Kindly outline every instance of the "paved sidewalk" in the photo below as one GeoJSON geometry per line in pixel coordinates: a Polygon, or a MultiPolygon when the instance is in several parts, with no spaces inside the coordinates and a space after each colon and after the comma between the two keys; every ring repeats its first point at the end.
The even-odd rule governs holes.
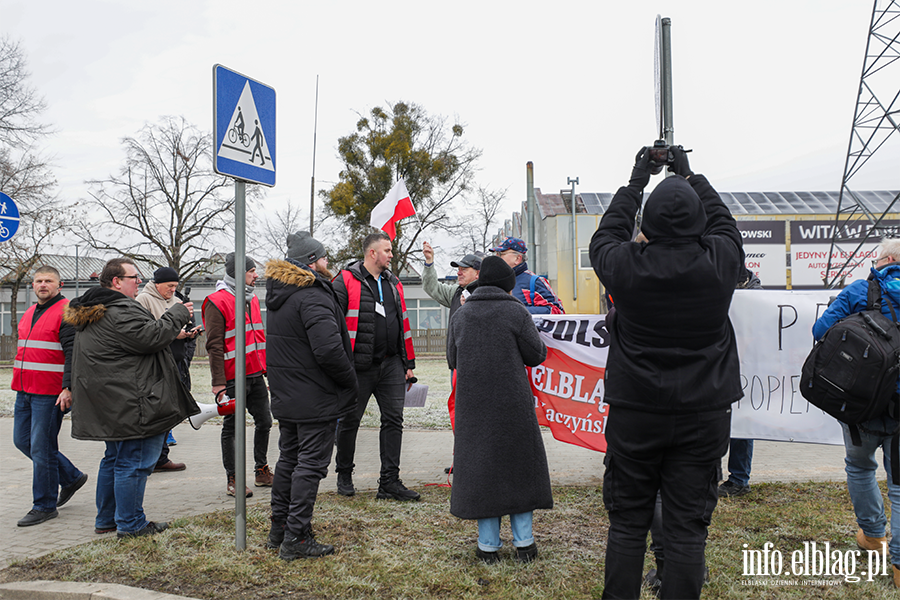
{"type": "MultiPolygon", "coordinates": [[[[70,420],[65,419],[59,439],[62,452],[90,477],[88,482],[59,512],[59,517],[40,525],[22,528],[15,524],[31,507],[31,462],[15,448],[12,442],[13,418],[0,418],[0,540],[0,569],[16,559],[35,557],[60,549],[99,539],[93,532],[95,512],[94,492],[98,465],[104,450],[104,443],[73,440],[70,435],[70,420]]],[[[147,485],[144,507],[149,519],[162,521],[234,507],[234,499],[225,494],[225,476],[220,453],[220,425],[208,423],[196,431],[186,424],[179,425],[173,432],[179,444],[171,448],[170,458],[188,465],[184,472],[152,474],[147,485]]],[[[843,480],[843,447],[758,441],[755,446],[752,482],[776,481],[843,480]]],[[[427,493],[421,484],[447,482],[443,469],[452,463],[452,433],[448,431],[409,430],[404,432],[401,476],[408,487],[427,493]]],[[[598,485],[603,477],[603,454],[554,440],[548,432],[544,434],[553,485],[598,485]]],[[[379,472],[378,430],[362,428],[359,433],[354,482],[360,490],[375,491],[379,472]]],[[[269,503],[269,488],[254,488],[254,496],[247,500],[248,505],[269,503]]],[[[334,493],[336,482],[332,465],[319,493],[334,493]]],[[[270,441],[269,458],[272,468],[277,459],[277,428],[273,428],[270,441]]],[[[248,427],[248,449],[252,447],[252,427],[248,427]]],[[[248,481],[252,482],[252,460],[248,465],[248,481]]]]}

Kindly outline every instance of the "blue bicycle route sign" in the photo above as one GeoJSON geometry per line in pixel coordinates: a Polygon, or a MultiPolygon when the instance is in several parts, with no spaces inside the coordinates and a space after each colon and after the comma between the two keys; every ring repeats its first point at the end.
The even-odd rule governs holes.
{"type": "Polygon", "coordinates": [[[270,187],[276,184],[276,94],[273,88],[216,63],[213,68],[214,161],[214,172],[249,182],[262,184],[270,187]]]}
{"type": "Polygon", "coordinates": [[[0,192],[0,242],[8,241],[18,231],[20,215],[17,206],[10,196],[0,192]]]}

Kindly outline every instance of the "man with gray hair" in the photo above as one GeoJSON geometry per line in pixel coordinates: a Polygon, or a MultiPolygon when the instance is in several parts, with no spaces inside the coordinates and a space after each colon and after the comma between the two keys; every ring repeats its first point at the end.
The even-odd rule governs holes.
{"type": "MultiPolygon", "coordinates": [[[[180,278],[176,270],[170,267],[161,267],[154,272],[153,281],[147,283],[135,299],[157,319],[173,306],[182,302],[176,295],[180,278]]],[[[190,378],[185,357],[188,342],[192,343],[191,350],[193,356],[193,341],[200,331],[201,327],[193,327],[193,319],[180,333],[170,346],[180,377],[186,388],[190,391],[190,378]]],[[[170,431],[163,447],[154,472],[168,472],[185,470],[187,466],[183,463],[176,463],[169,458],[169,439],[173,439],[170,431]]]]}
{"type": "MultiPolygon", "coordinates": [[[[900,588],[900,518],[900,486],[893,481],[892,470],[894,445],[898,444],[899,416],[890,412],[857,425],[861,445],[854,445],[848,424],[841,423],[846,453],[845,464],[848,491],[852,502],[858,525],[856,540],[858,548],[865,551],[885,553],[885,546],[892,565],[894,586],[900,588]],[[879,448],[887,475],[888,496],[892,505],[890,525],[891,535],[889,544],[884,530],[887,524],[882,494],[876,479],[879,448]]],[[[869,279],[874,279],[880,286],[883,300],[881,310],[888,319],[892,319],[892,312],[900,312],[900,239],[886,238],[882,240],[879,259],[874,260],[869,279]]],[[[813,326],[814,338],[819,341],[834,324],[850,315],[867,310],[868,280],[859,279],[844,288],[813,326]]],[[[900,380],[896,391],[900,394],[900,380]]]]}

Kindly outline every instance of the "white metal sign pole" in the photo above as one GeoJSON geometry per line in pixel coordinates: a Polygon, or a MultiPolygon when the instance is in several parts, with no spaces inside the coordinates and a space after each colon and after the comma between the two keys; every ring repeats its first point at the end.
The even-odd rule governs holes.
{"type": "Polygon", "coordinates": [[[235,545],[237,550],[246,550],[246,419],[245,415],[246,399],[246,302],[245,283],[246,279],[245,220],[245,194],[246,184],[243,180],[235,179],[235,313],[236,317],[235,330],[235,346],[236,350],[235,363],[235,486],[235,545]]]}

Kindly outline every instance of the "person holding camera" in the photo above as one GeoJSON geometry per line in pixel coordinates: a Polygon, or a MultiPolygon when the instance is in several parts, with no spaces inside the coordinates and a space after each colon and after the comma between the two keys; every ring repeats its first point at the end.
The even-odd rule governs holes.
{"type": "MultiPolygon", "coordinates": [[[[180,279],[176,269],[169,267],[161,267],[154,272],[153,281],[147,283],[135,299],[157,319],[173,306],[184,302],[176,294],[180,279]]],[[[201,328],[193,326],[193,316],[191,321],[186,325],[169,347],[172,352],[179,375],[186,388],[190,391],[190,376],[185,365],[186,350],[188,343],[195,345],[194,341],[201,328]]],[[[185,463],[176,463],[169,458],[169,441],[164,441],[161,453],[153,472],[170,472],[186,470],[185,463]]],[[[172,435],[170,430],[167,437],[172,435]]]]}
{"type": "Polygon", "coordinates": [[[592,239],[589,258],[598,277],[615,300],[616,312],[606,321],[611,335],[605,380],[605,400],[611,407],[605,435],[607,442],[603,494],[610,521],[606,559],[604,598],[639,598],[647,536],[658,490],[662,498],[666,554],[660,598],[698,598],[703,584],[707,530],[717,499],[718,472],[730,438],[731,404],[742,396],[738,353],[728,312],[735,285],[745,264],[742,243],[734,218],[704,176],[692,173],[684,149],[672,145],[663,155],[663,162],[651,161],[649,147],[639,150],[628,186],[619,188],[592,239]],[[647,241],[632,242],[636,216],[652,172],[667,164],[672,175],[661,182],[647,199],[640,228],[647,241]]]}

